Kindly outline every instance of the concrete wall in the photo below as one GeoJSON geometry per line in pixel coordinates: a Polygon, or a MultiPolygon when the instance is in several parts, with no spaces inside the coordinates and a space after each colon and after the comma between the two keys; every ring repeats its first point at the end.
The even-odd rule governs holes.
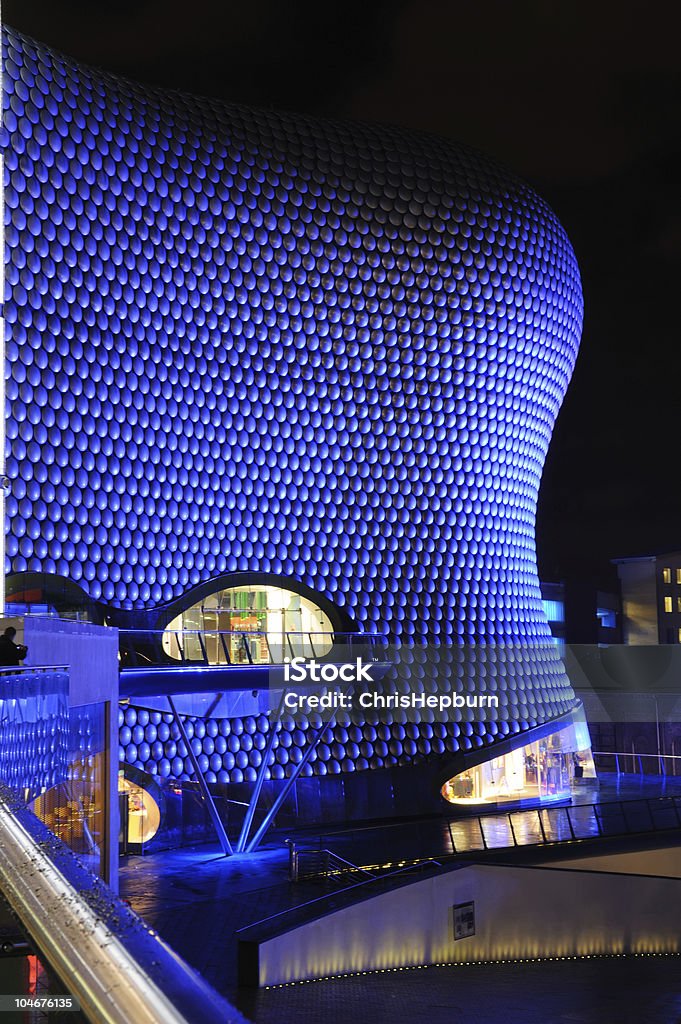
{"type": "Polygon", "coordinates": [[[582,870],[650,875],[671,878],[681,878],[681,850],[678,844],[673,846],[613,854],[584,857],[561,861],[552,861],[551,867],[573,870],[582,870]]]}
{"type": "Polygon", "coordinates": [[[259,985],[266,985],[351,972],[411,965],[622,952],[681,951],[681,881],[549,868],[470,865],[393,891],[340,910],[262,943],[259,952],[259,985]],[[475,904],[476,935],[454,940],[452,905],[471,901],[475,904]]]}

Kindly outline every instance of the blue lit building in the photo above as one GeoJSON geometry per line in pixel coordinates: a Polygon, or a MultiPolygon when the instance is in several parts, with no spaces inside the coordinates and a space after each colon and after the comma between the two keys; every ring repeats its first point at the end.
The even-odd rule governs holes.
{"type": "MultiPolygon", "coordinates": [[[[451,721],[337,718],[300,779],[337,776],[344,787],[369,769],[390,771],[385,791],[396,792],[418,765],[436,800],[446,779],[464,773],[466,785],[442,790],[451,799],[475,799],[468,781],[492,761],[518,753],[521,775],[529,747],[563,758],[589,744],[580,709],[550,636],[536,572],[534,527],[537,492],[553,425],[575,364],[583,302],[576,262],[564,230],[542,200],[494,161],[446,141],[373,126],[334,124],[235,107],[135,85],[80,66],[13,32],[5,32],[6,131],[8,426],[7,570],[16,594],[80,591],[111,625],[168,630],[165,653],[172,660],[172,632],[192,627],[221,633],[381,633],[397,644],[435,644],[444,653],[468,644],[524,651],[522,658],[501,658],[485,683],[500,697],[502,713],[487,722],[461,712],[451,721]]],[[[265,713],[188,719],[206,779],[218,785],[253,785],[261,768],[271,725],[265,713]]],[[[183,741],[164,712],[129,706],[121,722],[121,757],[136,771],[178,782],[192,774],[183,741]]],[[[284,721],[264,774],[270,786],[291,776],[317,723],[310,717],[284,721]]],[[[452,668],[446,675],[451,692],[467,692],[474,680],[452,668]]],[[[428,668],[411,675],[411,684],[428,689],[428,668]]]]}

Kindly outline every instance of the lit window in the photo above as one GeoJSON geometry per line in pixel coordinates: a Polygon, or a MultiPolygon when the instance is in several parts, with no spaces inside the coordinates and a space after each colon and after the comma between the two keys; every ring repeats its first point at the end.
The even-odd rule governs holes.
{"type": "Polygon", "coordinates": [[[677,597],[677,612],[681,614],[681,597],[677,597]]]}
{"type": "Polygon", "coordinates": [[[281,664],[286,656],[316,657],[328,653],[333,645],[333,627],[326,613],[306,597],[276,586],[253,584],[219,590],[185,610],[165,627],[163,646],[166,654],[175,659],[186,661],[207,661],[210,665],[281,664]]]}
{"type": "Polygon", "coordinates": [[[663,568],[662,573],[662,579],[664,584],[671,584],[671,568],[663,568]]]}
{"type": "Polygon", "coordinates": [[[677,568],[676,571],[676,581],[677,585],[681,586],[681,568],[677,568]]]}
{"type": "Polygon", "coordinates": [[[678,642],[681,643],[681,626],[678,630],[678,642]]]}
{"type": "Polygon", "coordinates": [[[664,596],[664,609],[665,613],[672,613],[672,600],[671,596],[664,596]]]}

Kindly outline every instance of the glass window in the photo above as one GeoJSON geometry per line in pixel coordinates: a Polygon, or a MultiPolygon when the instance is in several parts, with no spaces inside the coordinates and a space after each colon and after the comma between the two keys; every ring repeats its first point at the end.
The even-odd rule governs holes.
{"type": "Polygon", "coordinates": [[[681,596],[680,596],[678,597],[677,598],[677,613],[681,613],[681,596]]]}
{"type": "Polygon", "coordinates": [[[333,627],[327,615],[310,600],[298,594],[279,587],[255,584],[220,590],[186,610],[169,623],[164,633],[163,644],[165,652],[173,658],[188,660],[204,660],[204,651],[209,664],[219,665],[238,664],[281,664],[286,657],[319,657],[332,649],[333,627]]]}
{"type": "Polygon", "coordinates": [[[676,581],[677,585],[681,586],[681,568],[677,568],[676,571],[676,581]]]}
{"type": "Polygon", "coordinates": [[[536,799],[547,801],[567,799],[570,795],[573,781],[597,777],[590,748],[585,746],[589,736],[580,735],[576,726],[569,726],[561,730],[469,769],[449,780],[440,791],[445,799],[452,803],[466,805],[511,802],[536,799]]]}
{"type": "Polygon", "coordinates": [[[565,619],[564,602],[555,600],[544,599],[542,602],[545,614],[550,623],[563,623],[565,619]]]}
{"type": "Polygon", "coordinates": [[[664,584],[671,584],[671,568],[662,568],[662,579],[664,584]]]}
{"type": "Polygon", "coordinates": [[[672,603],[672,596],[664,596],[664,609],[665,613],[672,613],[673,608],[672,603]]]}
{"type": "Polygon", "coordinates": [[[678,630],[678,642],[681,643],[681,626],[678,630]]]}
{"type": "Polygon", "coordinates": [[[127,833],[125,837],[125,846],[142,846],[155,836],[161,823],[161,809],[151,793],[131,780],[119,775],[118,792],[127,798],[125,819],[127,824],[127,833]]]}

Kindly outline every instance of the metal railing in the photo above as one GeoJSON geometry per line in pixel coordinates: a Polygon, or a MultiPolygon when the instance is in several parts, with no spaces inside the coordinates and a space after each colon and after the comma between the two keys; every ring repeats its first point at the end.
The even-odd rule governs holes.
{"type": "Polygon", "coordinates": [[[601,770],[608,771],[614,766],[617,775],[628,774],[646,775],[657,774],[664,776],[681,774],[681,755],[674,755],[659,753],[651,754],[647,753],[606,751],[591,751],[594,759],[610,760],[610,764],[603,765],[601,770]],[[649,766],[652,770],[647,771],[644,769],[649,766]]]}
{"type": "Polygon", "coordinates": [[[248,941],[248,936],[264,929],[274,934],[282,933],[300,924],[323,916],[331,910],[337,910],[345,901],[352,902],[388,891],[406,875],[424,875],[431,871],[436,873],[442,870],[444,864],[438,860],[427,858],[378,875],[365,872],[371,877],[365,877],[330,893],[315,897],[303,903],[276,913],[238,930],[236,934],[239,942],[248,941]]]}
{"type": "Polygon", "coordinates": [[[68,993],[77,999],[87,1020],[105,1024],[158,1024],[159,1020],[173,1024],[245,1024],[244,1018],[148,930],[137,917],[75,858],[42,824],[20,806],[11,790],[0,791],[0,888],[41,959],[58,977],[68,993]]]}
{"type": "Polygon", "coordinates": [[[299,848],[293,840],[285,840],[289,850],[289,880],[295,882],[319,878],[331,880],[344,886],[348,879],[354,879],[360,881],[376,877],[372,872],[356,865],[330,850],[315,848],[299,848]]]}
{"type": "Polygon", "coordinates": [[[621,836],[681,829],[681,796],[669,796],[631,800],[516,810],[506,814],[496,813],[447,821],[453,854],[482,850],[524,847],[589,839],[621,836]],[[480,837],[476,842],[476,831],[480,837]]]}
{"type": "Polygon", "coordinates": [[[282,665],[285,660],[298,657],[333,660],[334,656],[353,657],[360,656],[369,661],[377,661],[384,657],[387,649],[387,637],[378,633],[342,632],[276,632],[257,630],[147,630],[119,629],[120,660],[122,669],[177,665],[208,665],[223,666],[282,665]]]}

